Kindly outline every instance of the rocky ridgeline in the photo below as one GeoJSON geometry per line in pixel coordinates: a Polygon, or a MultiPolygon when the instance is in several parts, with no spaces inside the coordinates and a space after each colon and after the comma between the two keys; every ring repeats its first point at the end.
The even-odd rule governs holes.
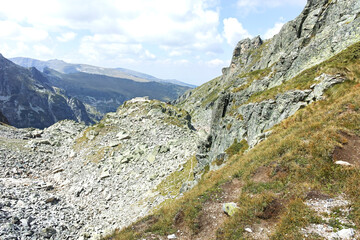
{"type": "Polygon", "coordinates": [[[1,125],[2,138],[0,173],[4,177],[0,179],[1,198],[0,203],[0,239],[59,239],[98,238],[103,234],[115,229],[128,225],[146,214],[165,200],[177,196],[173,194],[160,194],[157,188],[171,173],[185,171],[183,166],[194,156],[198,140],[197,134],[192,128],[189,114],[185,111],[158,101],[151,101],[142,98],[126,102],[116,113],[110,113],[98,124],[88,128],[72,121],[62,121],[44,130],[28,129],[19,130],[1,125]]]}
{"type": "Polygon", "coordinates": [[[204,167],[213,161],[226,156],[225,150],[231,146],[235,140],[239,141],[245,140],[250,147],[254,146],[269,134],[268,129],[295,113],[296,111],[314,101],[319,100],[326,89],[339,82],[345,81],[341,76],[318,76],[317,80],[311,79],[314,84],[311,88],[300,91],[294,89],[278,95],[272,99],[259,102],[253,101],[251,97],[286,83],[304,70],[309,68],[326,60],[345,49],[352,44],[360,41],[360,2],[356,0],[338,0],[334,1],[322,0],[309,0],[304,10],[296,19],[285,24],[279,33],[271,39],[265,41],[258,37],[240,41],[235,48],[230,66],[223,69],[223,75],[193,90],[189,91],[173,103],[182,107],[191,113],[194,120],[194,126],[199,130],[203,130],[208,134],[208,138],[200,145],[197,157],[200,163],[200,167],[204,167]]]}

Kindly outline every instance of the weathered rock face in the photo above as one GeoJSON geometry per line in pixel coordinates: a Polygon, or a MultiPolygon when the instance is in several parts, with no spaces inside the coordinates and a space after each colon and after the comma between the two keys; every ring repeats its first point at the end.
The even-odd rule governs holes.
{"type": "Polygon", "coordinates": [[[0,216],[0,238],[40,239],[44,238],[61,239],[97,238],[102,234],[117,228],[129,225],[138,218],[145,215],[164,200],[178,196],[181,185],[176,190],[168,184],[168,176],[172,174],[184,174],[184,182],[191,179],[192,173],[185,165],[194,160],[198,138],[192,126],[189,114],[185,111],[161,102],[142,98],[129,101],[115,113],[110,113],[98,124],[88,128],[73,121],[62,121],[44,130],[11,128],[0,125],[0,177],[0,189],[3,194],[0,198],[1,211],[0,216]],[[159,188],[159,184],[166,187],[159,188]]]}
{"type": "Polygon", "coordinates": [[[324,0],[309,0],[304,10],[296,19],[285,24],[279,34],[275,35],[272,39],[264,42],[258,37],[252,40],[246,39],[239,42],[235,49],[230,67],[224,70],[225,79],[228,80],[237,76],[238,74],[260,69],[271,67],[274,72],[271,83],[269,87],[275,86],[293,77],[303,70],[321,62],[338,53],[354,43],[359,41],[360,37],[360,20],[359,15],[360,9],[360,5],[359,1],[353,0],[338,0],[334,1],[324,0]]]}
{"type": "Polygon", "coordinates": [[[34,68],[27,69],[19,66],[6,59],[0,55],[0,109],[7,119],[10,124],[16,127],[33,127],[42,128],[47,127],[60,120],[67,119],[80,121],[88,124],[92,122],[87,113],[84,105],[79,101],[73,98],[69,99],[61,89],[52,88],[46,77],[40,72],[34,68]]]}
{"type": "Polygon", "coordinates": [[[274,38],[264,41],[259,37],[240,41],[235,48],[230,66],[223,69],[223,75],[187,93],[173,103],[182,106],[191,113],[194,120],[199,120],[193,124],[198,129],[203,129],[210,135],[199,148],[198,157],[200,166],[204,166],[217,158],[224,155],[224,151],[231,146],[235,139],[239,141],[245,138],[251,148],[268,134],[266,130],[293,114],[299,109],[316,100],[320,100],[324,90],[335,84],[345,80],[338,76],[323,76],[318,79],[320,83],[301,91],[292,90],[281,94],[270,100],[251,103],[250,97],[280,85],[290,80],[304,70],[326,60],[345,49],[352,44],[360,41],[360,2],[355,0],[342,1],[309,0],[304,10],[295,20],[288,22],[274,38]]]}

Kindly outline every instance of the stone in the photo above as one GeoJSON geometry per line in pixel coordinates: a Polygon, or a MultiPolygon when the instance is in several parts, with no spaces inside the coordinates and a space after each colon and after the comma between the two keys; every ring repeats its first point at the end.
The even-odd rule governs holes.
{"type": "Polygon", "coordinates": [[[55,229],[51,227],[46,227],[48,228],[44,228],[41,232],[41,234],[43,237],[48,239],[53,237],[56,233],[56,230],[55,229]]]}
{"type": "Polygon", "coordinates": [[[100,176],[99,179],[102,180],[110,177],[111,176],[109,171],[105,170],[107,171],[103,171],[100,176]]]}
{"type": "Polygon", "coordinates": [[[45,203],[51,203],[52,205],[56,204],[61,200],[59,198],[55,197],[51,197],[47,199],[46,198],[45,203]]]}
{"type": "Polygon", "coordinates": [[[157,154],[158,154],[159,150],[159,146],[155,147],[151,153],[147,156],[147,161],[152,164],[153,163],[155,162],[157,154]]]}
{"type": "Polygon", "coordinates": [[[170,234],[172,235],[168,235],[167,238],[168,239],[177,239],[176,235],[174,234],[170,234]]]}
{"type": "Polygon", "coordinates": [[[170,151],[170,147],[168,146],[161,146],[159,150],[159,153],[163,154],[169,152],[170,151]]]}
{"type": "Polygon", "coordinates": [[[223,210],[228,216],[232,216],[238,211],[238,207],[236,203],[230,202],[232,203],[224,203],[222,208],[223,210]]]}
{"type": "Polygon", "coordinates": [[[120,140],[130,139],[131,138],[130,135],[124,132],[120,132],[115,136],[120,140]]]}
{"type": "Polygon", "coordinates": [[[113,141],[109,143],[109,147],[116,147],[120,145],[122,143],[118,141],[113,141]]]}
{"type": "Polygon", "coordinates": [[[245,228],[244,230],[249,233],[253,233],[252,229],[250,228],[245,228]]]}
{"type": "Polygon", "coordinates": [[[348,162],[344,161],[336,161],[335,163],[336,165],[347,166],[351,166],[353,165],[348,162]]]}
{"type": "Polygon", "coordinates": [[[353,238],[355,234],[355,233],[354,229],[350,228],[351,229],[343,229],[339,231],[334,234],[336,236],[334,236],[335,238],[344,239],[353,239],[353,238]]]}

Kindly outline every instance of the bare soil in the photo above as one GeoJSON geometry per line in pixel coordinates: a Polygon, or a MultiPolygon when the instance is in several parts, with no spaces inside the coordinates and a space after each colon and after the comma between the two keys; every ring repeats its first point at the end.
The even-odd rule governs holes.
{"type": "Polygon", "coordinates": [[[341,134],[345,139],[344,143],[342,147],[336,147],[333,153],[333,160],[336,161],[344,161],[349,163],[357,167],[360,167],[360,137],[359,137],[355,135],[350,135],[346,133],[341,133],[341,134]]]}

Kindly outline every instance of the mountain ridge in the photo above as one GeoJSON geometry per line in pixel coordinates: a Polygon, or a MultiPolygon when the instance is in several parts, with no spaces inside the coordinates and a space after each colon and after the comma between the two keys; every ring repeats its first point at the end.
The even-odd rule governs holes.
{"type": "Polygon", "coordinates": [[[147,82],[151,81],[160,82],[167,82],[175,84],[192,88],[196,86],[176,80],[166,80],[160,79],[150,75],[138,72],[133,70],[122,68],[106,68],[85,64],[76,64],[68,63],[62,60],[52,59],[54,60],[43,61],[31,58],[17,57],[14,58],[9,58],[13,62],[24,67],[36,67],[39,71],[43,72],[44,68],[50,68],[62,73],[66,74],[71,73],[82,72],[92,74],[105,75],[105,76],[128,79],[139,82],[147,82]]]}
{"type": "Polygon", "coordinates": [[[83,104],[75,98],[68,97],[59,90],[52,87],[48,79],[40,72],[35,68],[28,69],[17,65],[4,57],[0,57],[0,80],[1,84],[0,91],[0,108],[10,124],[16,127],[35,127],[42,128],[47,127],[62,119],[70,119],[84,122],[88,124],[92,122],[87,113],[83,104]]]}

